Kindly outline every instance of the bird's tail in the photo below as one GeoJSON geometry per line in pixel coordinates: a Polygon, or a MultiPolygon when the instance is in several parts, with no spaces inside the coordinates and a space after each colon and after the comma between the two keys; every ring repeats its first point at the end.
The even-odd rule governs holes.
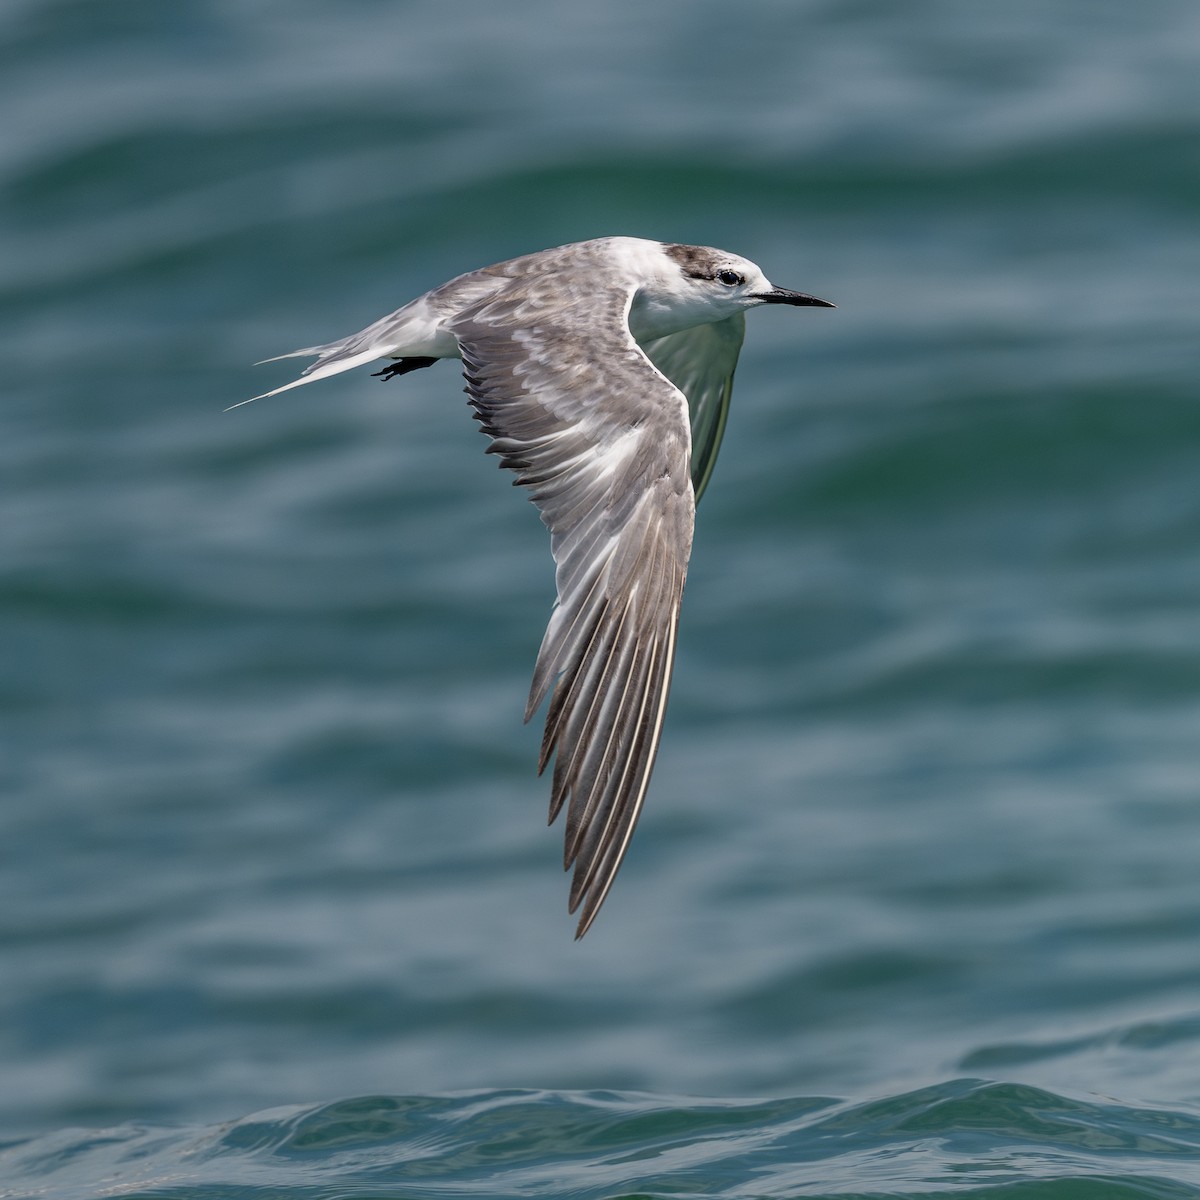
{"type": "Polygon", "coordinates": [[[363,348],[360,334],[334,342],[297,350],[260,361],[257,365],[299,357],[316,356],[317,360],[304,369],[299,378],[267,392],[232,405],[226,412],[258,399],[268,398],[297,387],[348,370],[376,359],[386,352],[378,346],[363,348]]]}

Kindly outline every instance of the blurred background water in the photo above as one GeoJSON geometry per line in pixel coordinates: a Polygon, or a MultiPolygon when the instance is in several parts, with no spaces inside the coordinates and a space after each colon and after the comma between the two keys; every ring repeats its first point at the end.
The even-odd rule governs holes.
{"type": "Polygon", "coordinates": [[[1194,382],[1200,278],[1200,9],[1190,0],[1139,3],[832,0],[564,4],[356,0],[11,0],[0,11],[0,332],[6,382],[0,424],[0,1195],[915,1194],[1093,1197],[1200,1196],[1200,412],[1194,382]],[[254,360],[350,332],[453,274],[529,250],[611,232],[727,246],[840,308],[753,314],[723,454],[700,514],[668,726],[646,813],[618,884],[589,938],[576,946],[523,696],[553,594],[544,529],[484,451],[450,364],[384,385],[360,371],[227,414],[224,407],[292,377],[254,360]]]}

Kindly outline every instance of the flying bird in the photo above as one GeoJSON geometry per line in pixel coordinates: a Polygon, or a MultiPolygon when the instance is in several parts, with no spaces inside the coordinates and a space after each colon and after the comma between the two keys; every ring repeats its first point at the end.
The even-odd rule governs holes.
{"type": "Polygon", "coordinates": [[[541,251],[460,275],[347,338],[265,360],[316,356],[298,379],[253,399],[265,398],[384,357],[393,361],[376,375],[388,380],[448,359],[461,359],[469,401],[502,466],[515,471],[550,531],[557,599],[537,657],[525,721],[550,697],[537,772],[553,761],[549,821],[566,806],[564,869],[573,871],[568,912],[580,911],[575,938],[585,935],[608,894],[639,818],[659,744],[670,684],[680,606],[692,544],[695,507],[709,480],[724,432],[747,310],[765,304],[835,307],[825,300],[772,285],[754,262],[718,249],[625,237],[606,237],[541,251]]]}

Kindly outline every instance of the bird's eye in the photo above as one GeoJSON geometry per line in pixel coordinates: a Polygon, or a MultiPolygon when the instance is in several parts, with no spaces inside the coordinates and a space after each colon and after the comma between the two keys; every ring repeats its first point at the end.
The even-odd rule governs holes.
{"type": "Polygon", "coordinates": [[[716,280],[724,285],[732,287],[742,285],[745,281],[744,276],[730,269],[725,269],[717,272],[715,276],[716,280]]]}

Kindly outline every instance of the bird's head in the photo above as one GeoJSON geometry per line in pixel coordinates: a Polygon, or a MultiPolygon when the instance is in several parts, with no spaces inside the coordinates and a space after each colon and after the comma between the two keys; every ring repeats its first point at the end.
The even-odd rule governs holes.
{"type": "Polygon", "coordinates": [[[800,305],[834,308],[829,302],[804,293],[776,287],[755,263],[746,258],[707,246],[685,246],[670,242],[660,242],[660,268],[654,271],[654,281],[643,288],[635,303],[632,323],[641,327],[642,336],[659,336],[695,325],[705,325],[764,304],[800,305]]]}
{"type": "Polygon", "coordinates": [[[672,289],[682,304],[695,306],[712,314],[704,319],[709,321],[731,316],[736,312],[766,304],[783,304],[797,306],[836,307],[830,303],[808,294],[775,287],[755,263],[729,252],[707,247],[667,243],[662,245],[663,252],[673,266],[672,289]]]}

